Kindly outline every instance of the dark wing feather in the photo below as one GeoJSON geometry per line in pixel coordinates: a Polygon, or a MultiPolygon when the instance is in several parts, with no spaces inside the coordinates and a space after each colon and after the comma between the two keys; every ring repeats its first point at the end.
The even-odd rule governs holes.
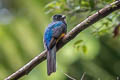
{"type": "Polygon", "coordinates": [[[53,29],[53,35],[52,36],[57,39],[58,38],[60,37],[62,33],[66,33],[66,25],[65,24],[61,24],[60,26],[53,29]]]}
{"type": "Polygon", "coordinates": [[[56,40],[59,38],[62,33],[66,33],[67,29],[66,31],[66,25],[65,24],[61,24],[61,25],[53,29],[53,33],[52,38],[49,45],[49,47],[51,50],[56,43],[56,40]]]}

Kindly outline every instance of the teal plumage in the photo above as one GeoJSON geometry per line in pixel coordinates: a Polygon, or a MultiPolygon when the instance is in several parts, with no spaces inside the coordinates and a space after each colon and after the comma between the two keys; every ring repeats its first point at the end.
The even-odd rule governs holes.
{"type": "Polygon", "coordinates": [[[67,30],[67,26],[65,20],[64,21],[65,17],[66,16],[60,15],[54,15],[53,18],[53,22],[50,24],[48,26],[45,31],[44,36],[44,42],[45,48],[46,48],[48,52],[47,53],[47,72],[49,76],[52,72],[56,72],[56,45],[58,40],[59,42],[59,38],[60,38],[62,34],[66,34],[67,30]]]}

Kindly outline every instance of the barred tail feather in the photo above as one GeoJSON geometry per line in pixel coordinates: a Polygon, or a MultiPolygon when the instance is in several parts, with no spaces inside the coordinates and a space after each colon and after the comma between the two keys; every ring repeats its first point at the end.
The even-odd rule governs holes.
{"type": "Polygon", "coordinates": [[[54,72],[56,72],[56,47],[55,45],[52,49],[47,52],[47,71],[48,75],[49,75],[54,72]]]}

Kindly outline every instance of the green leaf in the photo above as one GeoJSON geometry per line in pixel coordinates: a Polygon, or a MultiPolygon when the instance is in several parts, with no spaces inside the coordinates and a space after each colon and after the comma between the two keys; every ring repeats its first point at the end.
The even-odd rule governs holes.
{"type": "Polygon", "coordinates": [[[82,5],[86,7],[90,6],[89,5],[89,2],[87,1],[82,0],[81,2],[81,6],[82,5]]]}
{"type": "Polygon", "coordinates": [[[87,48],[86,45],[83,45],[82,48],[83,53],[86,53],[87,52],[87,48]]]}
{"type": "Polygon", "coordinates": [[[80,46],[77,46],[76,49],[78,52],[80,50],[80,46]]]}
{"type": "Polygon", "coordinates": [[[46,8],[50,7],[54,7],[56,3],[56,1],[53,1],[49,3],[44,7],[46,8]]]}
{"type": "Polygon", "coordinates": [[[112,18],[107,18],[108,21],[112,22],[112,18]]]}
{"type": "Polygon", "coordinates": [[[98,32],[99,35],[103,35],[103,34],[107,33],[108,30],[107,29],[103,29],[98,32]]]}
{"type": "Polygon", "coordinates": [[[79,40],[75,42],[74,45],[75,46],[83,42],[83,40],[79,40]]]}
{"type": "Polygon", "coordinates": [[[80,44],[84,41],[83,40],[79,40],[75,42],[73,47],[78,51],[80,51],[80,49],[82,45],[80,44]]]}

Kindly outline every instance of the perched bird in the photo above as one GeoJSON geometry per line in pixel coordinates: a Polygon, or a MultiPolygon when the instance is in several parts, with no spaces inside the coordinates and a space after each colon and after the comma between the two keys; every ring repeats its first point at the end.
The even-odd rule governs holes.
{"type": "Polygon", "coordinates": [[[57,14],[53,16],[53,20],[52,23],[49,24],[45,31],[44,36],[44,43],[45,47],[47,50],[47,71],[48,75],[49,75],[54,72],[56,72],[56,46],[59,40],[64,37],[67,31],[67,25],[65,21],[66,16],[58,14],[57,14]]]}

